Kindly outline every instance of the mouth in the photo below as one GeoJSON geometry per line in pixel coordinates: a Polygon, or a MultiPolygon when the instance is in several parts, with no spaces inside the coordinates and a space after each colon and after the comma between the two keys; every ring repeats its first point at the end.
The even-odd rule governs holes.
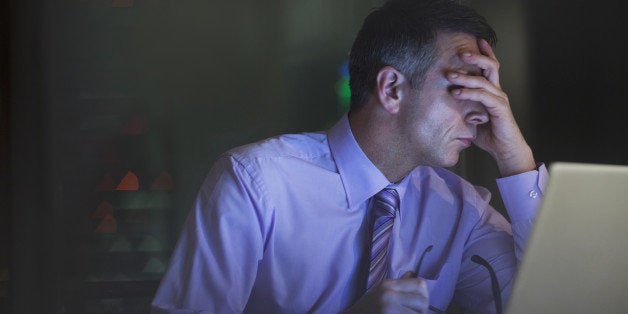
{"type": "Polygon", "coordinates": [[[470,147],[474,140],[474,138],[458,138],[457,140],[461,142],[465,147],[470,147]]]}

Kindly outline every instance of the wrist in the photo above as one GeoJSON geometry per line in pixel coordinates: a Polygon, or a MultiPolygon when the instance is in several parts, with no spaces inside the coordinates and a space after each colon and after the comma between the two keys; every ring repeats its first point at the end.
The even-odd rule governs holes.
{"type": "Polygon", "coordinates": [[[534,170],[536,169],[536,163],[533,156],[532,152],[529,146],[525,145],[525,147],[518,150],[514,153],[506,154],[494,157],[496,161],[501,177],[506,177],[515,175],[534,170]]]}

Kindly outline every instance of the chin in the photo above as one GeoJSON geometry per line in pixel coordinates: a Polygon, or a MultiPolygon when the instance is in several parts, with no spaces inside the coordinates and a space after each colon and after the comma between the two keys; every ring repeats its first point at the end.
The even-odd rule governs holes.
{"type": "Polygon", "coordinates": [[[453,167],[457,165],[459,161],[459,154],[454,155],[456,156],[452,156],[449,158],[441,160],[441,165],[438,167],[447,168],[453,167]]]}
{"type": "Polygon", "coordinates": [[[451,168],[457,165],[458,163],[457,161],[455,162],[444,163],[444,164],[439,167],[443,168],[451,168]]]}
{"type": "Polygon", "coordinates": [[[440,168],[448,168],[453,167],[458,164],[460,157],[459,152],[453,151],[448,152],[440,154],[435,153],[427,156],[420,162],[417,164],[421,165],[440,168]]]}

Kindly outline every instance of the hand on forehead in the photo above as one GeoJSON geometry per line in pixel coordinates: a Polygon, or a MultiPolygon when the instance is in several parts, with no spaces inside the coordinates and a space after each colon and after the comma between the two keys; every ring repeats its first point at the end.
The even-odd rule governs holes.
{"type": "Polygon", "coordinates": [[[436,48],[438,49],[440,60],[444,61],[443,67],[445,71],[454,72],[471,75],[482,75],[482,69],[475,61],[475,57],[482,56],[478,40],[473,36],[469,34],[459,33],[451,33],[445,32],[438,35],[436,43],[436,48]]]}

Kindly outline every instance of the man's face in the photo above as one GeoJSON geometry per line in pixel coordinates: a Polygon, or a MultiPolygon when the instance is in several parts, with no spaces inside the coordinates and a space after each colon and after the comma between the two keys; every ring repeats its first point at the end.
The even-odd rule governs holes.
{"type": "Polygon", "coordinates": [[[406,157],[415,159],[416,164],[440,167],[449,167],[454,165],[458,162],[460,152],[471,145],[476,136],[478,126],[488,122],[488,115],[483,105],[477,102],[456,100],[451,94],[451,90],[455,87],[446,77],[447,73],[458,72],[473,75],[482,75],[481,70],[477,67],[466,64],[459,57],[462,52],[469,52],[480,53],[475,36],[461,33],[449,33],[444,32],[438,34],[435,45],[438,56],[435,63],[426,74],[424,83],[418,90],[408,88],[400,110],[399,137],[400,143],[406,143],[402,150],[406,157]]]}

